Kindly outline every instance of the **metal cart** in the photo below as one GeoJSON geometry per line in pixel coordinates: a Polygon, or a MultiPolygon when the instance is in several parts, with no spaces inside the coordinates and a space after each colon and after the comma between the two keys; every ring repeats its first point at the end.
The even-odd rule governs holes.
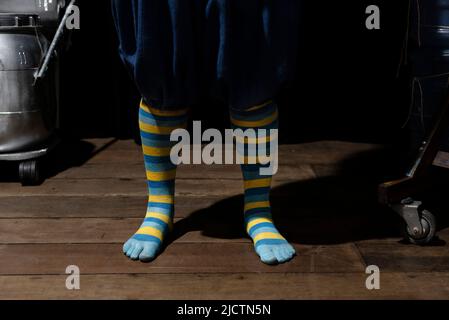
{"type": "Polygon", "coordinates": [[[39,161],[53,149],[59,142],[57,131],[59,124],[59,105],[58,74],[59,70],[57,60],[53,58],[58,50],[58,44],[62,36],[67,18],[71,11],[73,0],[66,6],[66,1],[3,0],[0,3],[0,161],[13,161],[18,163],[18,171],[20,179],[23,185],[33,185],[41,182],[41,176],[39,168],[39,161]],[[65,8],[65,14],[61,16],[61,11],[65,8]]]}
{"type": "Polygon", "coordinates": [[[434,215],[423,207],[423,203],[414,199],[435,184],[437,178],[430,173],[434,164],[444,167],[449,168],[449,99],[449,57],[447,53],[449,49],[449,0],[409,0],[409,24],[405,52],[411,65],[412,91],[412,102],[408,122],[411,135],[411,150],[417,150],[410,166],[403,178],[393,181],[385,182],[379,186],[379,199],[381,203],[389,206],[401,216],[403,220],[402,230],[405,239],[414,244],[422,245],[430,243],[436,234],[436,220],[434,215]],[[446,159],[441,159],[440,154],[446,155],[446,159]]]}

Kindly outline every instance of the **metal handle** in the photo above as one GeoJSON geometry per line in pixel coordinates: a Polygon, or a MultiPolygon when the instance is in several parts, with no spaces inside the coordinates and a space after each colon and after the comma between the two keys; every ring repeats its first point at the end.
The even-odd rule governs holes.
{"type": "Polygon", "coordinates": [[[41,65],[36,72],[34,76],[35,80],[35,84],[38,80],[43,78],[48,68],[48,66],[54,53],[56,47],[58,43],[62,36],[66,22],[70,14],[75,3],[75,0],[71,0],[71,1],[67,7],[64,15],[59,25],[54,37],[52,41],[45,57],[41,65]]]}

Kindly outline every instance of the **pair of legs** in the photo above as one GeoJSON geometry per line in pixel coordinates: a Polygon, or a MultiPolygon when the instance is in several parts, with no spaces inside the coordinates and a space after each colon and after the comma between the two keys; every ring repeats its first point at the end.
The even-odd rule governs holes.
{"type": "MultiPolygon", "coordinates": [[[[188,116],[188,110],[178,110],[164,111],[142,103],[139,112],[139,121],[145,164],[149,196],[146,216],[138,231],[123,245],[123,252],[132,260],[150,261],[154,259],[161,250],[168,235],[173,225],[176,166],[170,161],[170,151],[173,144],[170,140],[170,135],[173,130],[186,127],[188,116]]],[[[285,239],[274,226],[270,206],[269,196],[272,177],[260,174],[261,164],[242,164],[242,169],[244,184],[244,219],[246,231],[253,241],[255,249],[262,262],[269,264],[283,263],[291,259],[295,254],[295,250],[285,239]]],[[[234,129],[277,129],[278,123],[278,112],[275,103],[270,102],[242,111],[230,110],[231,122],[234,129]]],[[[248,150],[248,144],[255,142],[245,140],[245,150],[248,150]]],[[[268,135],[265,141],[276,138],[268,135]]],[[[242,156],[251,156],[246,153],[242,156]]]]}

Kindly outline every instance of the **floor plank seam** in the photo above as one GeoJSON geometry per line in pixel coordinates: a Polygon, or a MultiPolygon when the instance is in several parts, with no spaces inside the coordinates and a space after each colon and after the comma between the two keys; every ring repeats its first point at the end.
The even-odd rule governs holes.
{"type": "MultiPolygon", "coordinates": [[[[303,272],[295,271],[285,271],[275,272],[257,271],[219,272],[214,271],[208,272],[193,272],[133,272],[119,273],[115,272],[107,273],[85,273],[81,272],[80,276],[105,276],[142,275],[146,276],[165,275],[171,276],[194,275],[203,276],[226,275],[304,275],[327,275],[325,276],[333,275],[337,276],[340,275],[351,276],[349,275],[359,276],[361,275],[366,276],[365,271],[357,272],[319,272],[301,271],[303,272]]],[[[447,271],[424,272],[412,271],[403,272],[387,271],[382,272],[382,275],[387,275],[391,276],[402,275],[409,276],[414,278],[419,277],[431,276],[435,274],[444,274],[449,276],[449,270],[447,271]]],[[[12,274],[13,273],[3,274],[0,273],[0,277],[26,277],[67,276],[67,273],[48,273],[12,274]]],[[[165,267],[161,267],[161,269],[166,269],[165,267]]]]}
{"type": "Polygon", "coordinates": [[[352,242],[351,245],[354,249],[354,250],[359,258],[360,262],[365,266],[365,269],[368,265],[368,264],[363,255],[360,249],[356,242],[352,242]]]}

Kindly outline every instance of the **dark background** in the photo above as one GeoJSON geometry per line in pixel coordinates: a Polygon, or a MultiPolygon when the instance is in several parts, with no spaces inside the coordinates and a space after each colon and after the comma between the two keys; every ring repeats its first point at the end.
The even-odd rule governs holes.
{"type": "MultiPolygon", "coordinates": [[[[408,92],[405,80],[396,78],[406,28],[407,0],[383,1],[324,1],[301,0],[300,38],[291,40],[299,42],[300,49],[296,80],[288,85],[279,95],[281,114],[281,140],[288,143],[324,139],[338,139],[385,143],[394,143],[401,139],[403,132],[401,128],[408,110],[408,92]],[[365,8],[371,4],[379,5],[381,12],[381,30],[366,30],[365,25],[365,8]]],[[[119,59],[109,0],[94,1],[78,0],[81,11],[81,29],[73,32],[71,50],[63,57],[62,94],[62,129],[66,134],[77,138],[115,136],[121,138],[132,138],[137,136],[137,112],[139,95],[119,59]]],[[[228,126],[226,106],[210,107],[210,102],[205,101],[203,106],[198,106],[193,119],[204,121],[205,125],[221,128],[228,126]]]]}

